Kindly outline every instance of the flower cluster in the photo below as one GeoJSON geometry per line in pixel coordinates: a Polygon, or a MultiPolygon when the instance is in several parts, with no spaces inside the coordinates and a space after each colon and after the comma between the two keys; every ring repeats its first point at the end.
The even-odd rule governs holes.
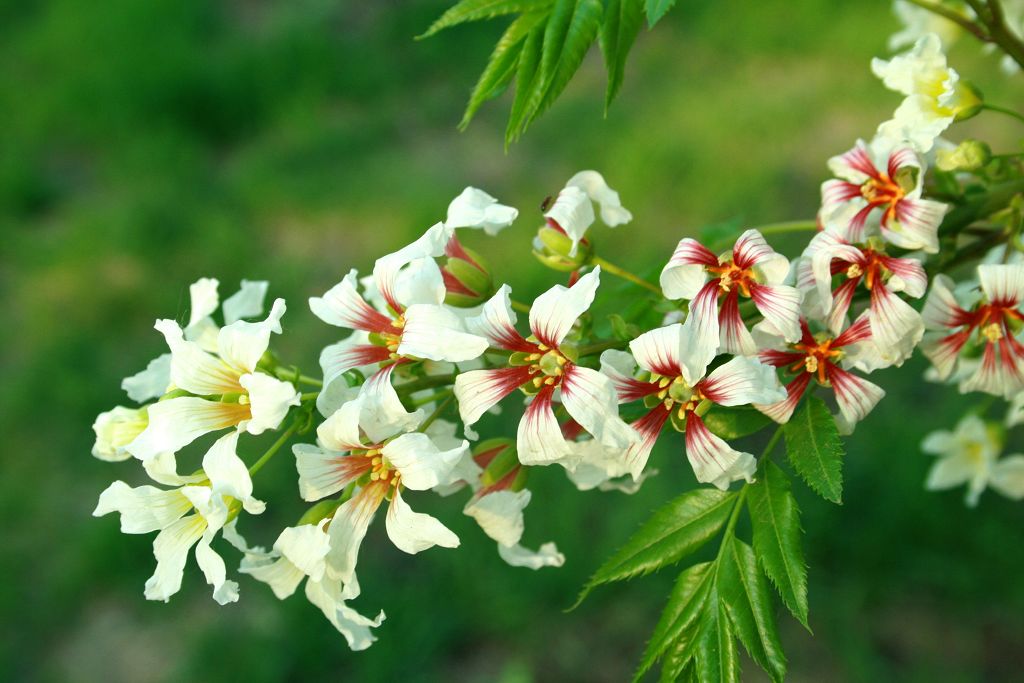
{"type": "MultiPolygon", "coordinates": [[[[590,228],[599,221],[611,229],[633,219],[617,194],[595,170],[579,172],[543,206],[532,248],[537,259],[566,278],[521,304],[470,241],[499,234],[520,218],[518,210],[471,186],[450,202],[446,216],[411,243],[376,260],[369,276],[352,269],[333,287],[308,301],[311,313],[342,335],[320,353],[318,378],[281,361],[269,348],[287,308],[279,298],[263,316],[267,282],[247,282],[220,306],[215,279],[192,284],[189,322],[156,321],[170,351],[122,384],[137,407],[119,406],[97,418],[94,455],[106,461],[138,460],[150,482],[136,487],[117,480],[102,493],[94,514],[119,513],[124,533],[158,533],[153,545],[157,568],[145,588],[146,598],[166,601],[179,590],[191,548],[219,604],[238,600],[239,588],[213,544],[219,536],[241,553],[237,571],[269,585],[276,596],[286,599],[305,579],[305,595],[356,650],[370,646],[385,615],[365,617],[349,604],[360,596],[357,568],[361,550],[381,507],[387,538],[405,554],[460,546],[460,539],[442,520],[414,509],[427,491],[445,497],[465,494],[463,507],[510,565],[537,569],[565,562],[554,543],[523,545],[530,468],[557,465],[578,488],[634,492],[654,470],[649,465],[655,443],[676,431],[695,480],[722,489],[758,478],[760,459],[730,443],[711,418],[741,408],[765,423],[788,423],[804,397],[817,392],[830,400],[840,432],[851,433],[885,395],[867,375],[904,364],[919,345],[934,365],[932,378],[1014,401],[1008,424],[1024,421],[1024,265],[1005,244],[975,268],[976,278],[955,283],[948,275],[959,254],[995,246],[948,229],[951,205],[963,198],[936,189],[935,178],[956,184],[955,172],[929,169],[948,126],[981,110],[980,96],[947,63],[937,34],[925,33],[906,52],[871,68],[903,101],[871,138],[830,159],[815,221],[745,230],[731,246],[685,236],[666,258],[656,285],[599,256],[590,228]],[[309,507],[266,548],[248,544],[237,527],[243,515],[260,515],[268,506],[254,494],[253,476],[291,440],[299,496],[309,507]],[[640,286],[641,309],[628,319],[607,305],[603,281],[614,276],[640,286]],[[793,261],[771,247],[765,236],[805,230],[813,235],[793,261]],[[264,432],[281,432],[276,442],[248,465],[238,451],[264,432]],[[205,453],[193,474],[178,474],[178,456],[193,444],[205,453]],[[501,425],[502,408],[518,424],[514,433],[481,440],[477,432],[501,425]]],[[[987,485],[1013,498],[1024,498],[1024,456],[998,457],[1004,436],[972,414],[953,432],[938,432],[925,439],[924,449],[941,457],[928,477],[928,489],[968,484],[971,505],[987,485]]],[[[1018,211],[1013,229],[992,233],[1002,240],[1022,227],[1018,211]]]]}

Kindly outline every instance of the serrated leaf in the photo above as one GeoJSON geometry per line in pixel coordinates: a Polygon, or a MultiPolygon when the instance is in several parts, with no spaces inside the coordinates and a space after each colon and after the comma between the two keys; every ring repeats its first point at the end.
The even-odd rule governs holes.
{"type": "Polygon", "coordinates": [[[705,562],[688,568],[681,573],[677,579],[672,592],[645,650],[634,680],[638,680],[669,650],[672,661],[667,661],[663,667],[682,669],[692,656],[697,634],[695,628],[712,585],[714,576],[713,563],[705,562]]]}
{"type": "Polygon", "coordinates": [[[788,457],[791,464],[809,486],[823,497],[835,503],[841,503],[842,487],[842,464],[843,446],[832,415],[823,401],[810,395],[802,408],[783,426],[788,457]]]}
{"type": "Polygon", "coordinates": [[[779,593],[783,602],[794,616],[808,629],[807,571],[801,541],[802,532],[800,527],[799,510],[787,475],[770,460],[765,460],[757,482],[749,487],[747,498],[753,529],[753,546],[760,565],[779,593]]]}
{"type": "Polygon", "coordinates": [[[752,548],[733,536],[724,540],[717,569],[716,586],[720,600],[725,606],[735,633],[753,660],[770,674],[775,681],[782,681],[785,675],[786,661],[778,634],[770,591],[759,568],[752,548]]]}
{"type": "Polygon", "coordinates": [[[516,74],[516,90],[505,135],[506,146],[511,142],[514,133],[523,117],[529,97],[529,91],[526,85],[532,82],[540,62],[545,30],[544,25],[539,25],[530,31],[525,39],[517,61],[516,74]]]}
{"type": "Polygon", "coordinates": [[[644,9],[644,0],[607,0],[604,18],[599,39],[605,62],[608,75],[605,103],[605,113],[617,94],[623,82],[626,59],[643,23],[644,9]]]}
{"type": "Polygon", "coordinates": [[[649,28],[653,28],[675,3],[675,0],[646,0],[646,11],[649,28]]]}
{"type": "MultiPolygon", "coordinates": [[[[517,139],[528,127],[533,120],[547,109],[564,89],[581,64],[584,56],[596,38],[603,14],[603,3],[599,0],[556,0],[547,22],[540,64],[529,87],[529,97],[522,113],[514,125],[511,120],[506,136],[507,141],[517,139]]],[[[526,82],[519,80],[516,89],[526,87],[526,82]]]]}
{"type": "Polygon", "coordinates": [[[704,423],[712,433],[726,440],[730,440],[754,434],[773,422],[756,409],[751,408],[729,407],[714,407],[703,418],[704,423]]]}
{"type": "Polygon", "coordinates": [[[702,683],[739,683],[740,677],[739,658],[729,620],[717,595],[713,590],[706,603],[695,655],[696,678],[702,683]]]}
{"type": "Polygon", "coordinates": [[[423,39],[433,35],[442,30],[464,23],[494,18],[499,16],[540,11],[551,5],[554,0],[463,0],[447,10],[421,35],[416,39],[423,39]]]}
{"type": "Polygon", "coordinates": [[[504,92],[515,75],[523,44],[530,32],[545,19],[546,13],[542,11],[523,14],[512,22],[495,47],[482,74],[474,87],[459,127],[465,129],[482,104],[504,92]]]}
{"type": "Polygon", "coordinates": [[[648,573],[676,562],[699,548],[717,533],[725,523],[735,503],[735,493],[710,489],[696,489],[683,494],[655,512],[629,541],[597,570],[584,588],[576,603],[578,605],[594,587],[611,582],[624,580],[648,573]]]}

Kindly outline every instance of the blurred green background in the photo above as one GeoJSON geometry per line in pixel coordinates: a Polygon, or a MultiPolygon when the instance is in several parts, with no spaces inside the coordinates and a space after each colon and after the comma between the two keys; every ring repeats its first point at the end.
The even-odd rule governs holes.
{"type": "MultiPolygon", "coordinates": [[[[827,158],[872,132],[899,102],[869,72],[895,25],[886,2],[682,0],[657,29],[638,39],[620,100],[602,117],[603,71],[595,49],[561,101],[506,155],[500,146],[508,100],[489,105],[464,135],[454,130],[466,96],[504,22],[460,29],[422,43],[411,39],[445,8],[445,0],[403,2],[138,0],[55,0],[0,6],[0,292],[0,432],[3,436],[0,670],[11,681],[620,681],[632,670],[673,582],[670,571],[598,591],[573,613],[563,613],[587,576],[651,510],[693,483],[678,439],[664,438],[653,462],[662,472],[637,495],[577,493],[554,467],[534,472],[526,542],[556,541],[568,558],[564,569],[509,569],[461,510],[462,500],[421,500],[464,540],[461,549],[403,556],[375,525],[361,557],[362,611],[389,614],[373,649],[355,654],[301,595],[280,604],[263,585],[241,576],[242,601],[218,608],[194,565],[170,605],[145,602],[141,589],[152,568],[151,536],[122,536],[114,518],[90,518],[97,495],[114,477],[143,483],[135,463],[102,463],[89,455],[95,414],[125,400],[117,386],[163,347],[152,320],[186,315],[188,283],[216,275],[226,296],[241,277],[271,279],[273,294],[291,302],[279,350],[312,371],[319,349],[339,336],[311,315],[303,302],[441,219],[448,201],[470,183],[521,209],[521,219],[497,241],[473,240],[525,300],[558,280],[531,259],[528,247],[542,201],[579,168],[601,169],[637,217],[629,227],[595,232],[600,252],[634,270],[657,270],[680,237],[728,219],[753,224],[813,216],[827,158]]],[[[1024,508],[987,493],[975,511],[963,507],[961,493],[925,494],[921,485],[930,462],[916,447],[926,431],[951,425],[966,402],[950,390],[921,383],[919,360],[879,376],[891,395],[850,440],[844,506],[831,506],[797,486],[807,533],[813,637],[783,617],[793,681],[1024,681],[1019,664],[1024,648],[1024,508]]],[[[300,513],[291,458],[279,455],[256,479],[269,512],[242,527],[252,540],[267,544],[300,513]]],[[[1021,87],[965,39],[953,51],[953,63],[997,103],[1020,104],[1021,87]]],[[[952,132],[982,136],[1005,152],[1022,131],[988,113],[952,132]]],[[[263,450],[250,439],[248,458],[263,450]]]]}

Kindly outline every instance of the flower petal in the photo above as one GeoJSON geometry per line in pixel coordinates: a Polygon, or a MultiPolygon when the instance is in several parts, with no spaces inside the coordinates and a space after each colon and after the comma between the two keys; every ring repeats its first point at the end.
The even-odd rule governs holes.
{"type": "Polygon", "coordinates": [[[396,434],[415,430],[426,416],[423,409],[407,412],[391,382],[391,376],[395,367],[393,365],[378,372],[367,379],[360,390],[364,403],[359,423],[368,438],[372,443],[379,443],[396,434]]]}
{"type": "Polygon", "coordinates": [[[719,265],[717,256],[693,238],[684,238],[678,244],[672,256],[661,272],[659,283],[665,297],[671,300],[680,299],[693,299],[709,279],[706,267],[714,267],[719,265]]]}
{"type": "Polygon", "coordinates": [[[572,245],[569,253],[570,257],[575,256],[579,244],[583,239],[587,231],[595,220],[595,216],[592,203],[586,192],[577,187],[565,187],[560,193],[548,211],[544,213],[544,217],[558,226],[570,238],[572,245]]]}
{"type": "Polygon", "coordinates": [[[197,564],[203,572],[208,584],[213,585],[213,596],[215,601],[221,605],[232,603],[238,601],[238,584],[226,578],[226,569],[224,561],[210,546],[213,534],[208,529],[196,546],[195,552],[197,564]]]}
{"type": "Polygon", "coordinates": [[[205,351],[195,342],[185,340],[181,329],[174,320],[157,320],[154,327],[163,334],[171,350],[171,382],[179,388],[200,395],[211,395],[241,392],[238,378],[241,373],[218,358],[205,351]]]}
{"type": "Polygon", "coordinates": [[[1024,300],[1024,264],[981,264],[977,269],[979,283],[988,300],[994,305],[1010,307],[1019,306],[1024,300]]]}
{"type": "Polygon", "coordinates": [[[444,284],[440,271],[433,259],[442,256],[449,241],[454,233],[454,229],[438,222],[415,241],[399,250],[378,259],[373,270],[373,279],[381,295],[396,312],[413,303],[440,303],[444,297],[444,284]]]}
{"type": "Polygon", "coordinates": [[[600,357],[601,367],[601,372],[610,378],[615,388],[619,404],[638,400],[658,391],[658,385],[638,380],[633,377],[638,364],[631,353],[610,349],[603,352],[600,357]]]}
{"type": "Polygon", "coordinates": [[[709,483],[722,490],[726,490],[731,482],[741,479],[752,483],[757,464],[752,454],[734,450],[725,441],[711,433],[700,418],[692,411],[687,413],[686,435],[686,454],[698,481],[704,483],[709,483]]]}
{"type": "Polygon", "coordinates": [[[486,234],[493,236],[512,223],[518,217],[518,210],[512,207],[499,204],[497,199],[485,192],[473,187],[467,187],[449,204],[445,221],[445,225],[450,228],[479,228],[484,230],[486,234]]]}
{"type": "Polygon", "coordinates": [[[680,361],[682,348],[690,342],[684,339],[684,328],[682,324],[678,323],[655,329],[644,333],[629,343],[630,350],[639,365],[650,372],[665,377],[675,377],[683,374],[680,361]]]}
{"type": "Polygon", "coordinates": [[[517,317],[511,306],[510,292],[511,288],[505,283],[481,308],[479,314],[466,319],[466,327],[472,333],[484,337],[495,347],[513,351],[531,353],[536,350],[536,346],[525,340],[515,327],[517,317]]]}
{"type": "Polygon", "coordinates": [[[205,454],[202,463],[202,467],[214,491],[241,500],[246,511],[252,514],[261,514],[265,508],[265,503],[252,497],[253,485],[251,477],[245,464],[237,454],[238,431],[232,431],[218,439],[205,454]]]}
{"type": "Polygon", "coordinates": [[[838,406],[842,415],[851,425],[864,419],[885,395],[884,390],[870,382],[833,365],[830,365],[827,377],[833,386],[838,406]]]}
{"type": "Polygon", "coordinates": [[[786,386],[787,398],[776,403],[768,404],[755,404],[756,408],[765,415],[781,425],[787,423],[807,388],[812,377],[811,373],[804,372],[799,375],[786,386]]]}
{"type": "Polygon", "coordinates": [[[401,341],[397,351],[399,355],[438,361],[460,362],[477,358],[487,350],[489,343],[486,338],[466,332],[462,319],[452,311],[440,305],[416,304],[409,307],[405,313],[405,325],[402,331],[401,341]]]}
{"type": "Polygon", "coordinates": [[[592,271],[583,276],[569,288],[559,285],[552,287],[534,301],[529,316],[531,330],[542,343],[553,348],[558,346],[565,338],[578,318],[589,309],[594,299],[600,280],[601,267],[597,267],[592,271]]]}
{"type": "Polygon", "coordinates": [[[684,378],[688,384],[693,385],[703,378],[707,371],[707,367],[717,354],[721,343],[721,328],[717,303],[719,293],[718,280],[713,280],[705,285],[691,302],[689,313],[684,325],[679,354],[680,366],[684,378]]]}
{"type": "Polygon", "coordinates": [[[801,294],[796,288],[784,285],[753,285],[751,289],[752,298],[757,309],[772,326],[781,333],[787,341],[794,342],[800,339],[801,333],[799,323],[801,294]]]}
{"type": "Polygon", "coordinates": [[[899,247],[907,249],[919,249],[932,254],[937,253],[939,249],[937,230],[949,207],[945,203],[924,199],[912,199],[906,198],[896,204],[895,220],[883,221],[881,231],[886,240],[899,247]]]}
{"type": "Polygon", "coordinates": [[[148,409],[149,425],[126,449],[136,457],[145,460],[163,452],[176,452],[204,434],[235,426],[251,417],[249,406],[236,403],[220,403],[196,397],[180,397],[154,403],[148,409]]]}
{"type": "Polygon", "coordinates": [[[993,465],[989,482],[991,487],[1003,495],[1014,500],[1024,499],[1024,456],[1018,455],[1010,455],[1000,459],[993,465]]]}
{"type": "Polygon", "coordinates": [[[787,395],[778,379],[774,368],[764,364],[753,358],[739,356],[718,367],[699,386],[702,394],[715,403],[725,406],[734,406],[758,403],[765,404],[785,400],[787,395]]]}
{"type": "Polygon", "coordinates": [[[172,357],[170,353],[161,355],[149,362],[145,369],[123,380],[121,386],[132,400],[141,403],[161,397],[166,393],[171,382],[171,365],[172,357]]]}
{"type": "Polygon", "coordinates": [[[369,332],[388,334],[396,332],[391,319],[370,306],[358,292],[358,275],[356,270],[352,269],[341,282],[330,289],[321,297],[310,297],[309,304],[311,311],[319,318],[330,325],[369,332]]]}
{"type": "Polygon", "coordinates": [[[291,407],[300,405],[301,399],[300,394],[291,383],[283,381],[261,372],[257,372],[241,376],[239,382],[248,394],[251,412],[251,418],[246,426],[246,432],[257,435],[269,430],[276,430],[284,419],[291,407]]]}
{"type": "Polygon", "coordinates": [[[520,462],[525,465],[544,465],[559,461],[571,455],[571,450],[566,443],[552,409],[553,388],[545,385],[527,407],[524,415],[519,424],[517,435],[517,448],[520,462]]]}
{"type": "Polygon", "coordinates": [[[374,619],[367,618],[346,605],[337,582],[311,580],[306,583],[305,591],[307,599],[314,605],[320,609],[330,622],[345,638],[351,650],[360,651],[367,649],[377,640],[370,629],[381,626],[386,616],[382,610],[374,619]]]}
{"type": "Polygon", "coordinates": [[[318,524],[306,524],[284,529],[279,536],[274,545],[274,549],[312,580],[317,581],[321,580],[326,570],[326,557],[330,549],[330,539],[327,533],[323,530],[326,520],[318,524]]]}
{"type": "Polygon", "coordinates": [[[189,286],[190,300],[190,315],[187,327],[191,328],[205,319],[210,317],[217,309],[219,305],[219,298],[218,291],[219,281],[213,278],[201,278],[189,286]]]}
{"type": "Polygon", "coordinates": [[[121,533],[134,534],[147,533],[165,528],[186,514],[192,507],[191,502],[176,489],[167,491],[146,485],[134,488],[130,487],[123,481],[115,481],[101,493],[98,503],[92,514],[97,517],[114,512],[119,512],[121,533]]]}
{"type": "Polygon", "coordinates": [[[561,386],[561,401],[571,417],[604,446],[624,450],[639,441],[639,435],[618,416],[618,398],[612,381],[600,372],[592,369],[578,366],[571,362],[564,365],[564,374],[561,386]]]}
{"type": "Polygon", "coordinates": [[[402,498],[400,490],[395,488],[386,518],[386,529],[389,537],[398,549],[410,554],[415,554],[435,546],[455,548],[460,544],[458,537],[438,520],[430,515],[414,512],[402,498]]]}
{"type": "Polygon", "coordinates": [[[757,354],[757,347],[742,318],[738,305],[738,293],[734,290],[726,296],[719,314],[720,336],[720,349],[726,353],[750,356],[757,354]]]}
{"type": "Polygon", "coordinates": [[[359,549],[374,515],[384,498],[389,485],[379,482],[371,482],[338,508],[333,517],[328,530],[330,541],[330,551],[327,557],[327,577],[347,583],[354,578],[359,549]]]}
{"type": "Polygon", "coordinates": [[[189,551],[199,541],[207,527],[205,520],[197,514],[193,514],[176,521],[162,530],[154,540],[153,549],[157,564],[154,574],[147,581],[145,587],[145,596],[147,600],[160,600],[166,602],[179,591],[189,551]]]}
{"type": "Polygon", "coordinates": [[[586,170],[577,173],[566,183],[567,187],[577,187],[585,192],[589,198],[599,204],[602,222],[609,227],[613,227],[630,222],[632,218],[632,214],[622,206],[619,195],[616,191],[609,187],[601,174],[592,170],[586,170]]]}
{"type": "Polygon", "coordinates": [[[519,491],[501,490],[471,499],[464,508],[464,514],[474,518],[485,534],[505,547],[516,545],[521,539],[525,527],[523,511],[531,499],[531,491],[524,489],[519,491]]]}
{"type": "Polygon", "coordinates": [[[242,373],[255,371],[257,364],[267,350],[272,332],[278,334],[282,332],[280,321],[286,310],[284,299],[276,299],[266,320],[256,322],[240,320],[221,328],[218,337],[218,355],[230,366],[242,373]]]}
{"type": "Polygon", "coordinates": [[[239,320],[260,316],[264,309],[264,302],[270,283],[266,281],[251,281],[243,279],[240,284],[240,289],[223,302],[222,309],[224,316],[225,324],[229,325],[239,320]]]}
{"type": "Polygon", "coordinates": [[[440,485],[451,483],[453,469],[468,450],[470,444],[465,440],[455,448],[443,451],[436,446],[430,437],[423,433],[416,432],[403,435],[387,443],[382,450],[382,454],[402,474],[402,485],[413,490],[427,490],[440,485]]]}
{"type": "Polygon", "coordinates": [[[528,366],[516,366],[498,369],[476,370],[460,373],[455,380],[454,391],[459,407],[461,419],[468,426],[473,424],[486,412],[507,396],[531,379],[532,373],[528,366]]]}
{"type": "Polygon", "coordinates": [[[545,567],[559,567],[564,565],[565,558],[553,542],[543,543],[537,551],[532,551],[520,545],[508,546],[498,545],[499,556],[510,566],[523,567],[536,570],[545,567]]]}
{"type": "Polygon", "coordinates": [[[316,501],[338,492],[364,474],[370,471],[370,459],[320,448],[311,444],[297,444],[293,446],[298,474],[298,484],[300,495],[305,501],[316,501]]]}

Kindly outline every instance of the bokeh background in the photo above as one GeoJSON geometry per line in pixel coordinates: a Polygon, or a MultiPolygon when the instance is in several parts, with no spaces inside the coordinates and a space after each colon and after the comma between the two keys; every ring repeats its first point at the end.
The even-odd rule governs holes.
{"type": "MultiPolygon", "coordinates": [[[[508,100],[487,106],[465,134],[455,130],[466,96],[504,22],[458,29],[422,43],[411,39],[445,8],[446,1],[111,0],[87,6],[77,0],[44,3],[5,3],[0,10],[0,422],[3,461],[0,476],[0,672],[11,681],[614,681],[628,677],[671,587],[671,571],[597,591],[579,610],[563,613],[587,576],[651,510],[693,483],[678,439],[664,439],[653,460],[661,472],[637,495],[577,493],[555,467],[534,473],[526,541],[555,540],[568,557],[564,569],[535,572],[507,568],[455,499],[421,502],[461,535],[463,547],[406,557],[375,527],[361,554],[362,610],[389,614],[373,649],[355,654],[301,595],[280,604],[265,587],[243,576],[241,602],[218,608],[194,565],[170,605],[145,602],[141,589],[152,568],[151,536],[123,537],[114,518],[90,518],[97,494],[115,477],[141,484],[139,467],[93,460],[91,423],[98,412],[124,401],[118,383],[162,349],[152,320],[186,314],[188,284],[201,276],[218,276],[225,296],[241,278],[266,278],[291,304],[278,347],[286,358],[314,371],[318,350],[338,335],[311,315],[303,302],[441,219],[449,199],[471,183],[522,209],[520,221],[497,241],[473,240],[525,300],[557,281],[528,254],[541,200],[582,167],[602,170],[637,218],[629,227],[594,233],[602,253],[637,271],[658,270],[679,238],[714,223],[756,224],[814,215],[827,158],[872,132],[899,102],[869,72],[896,25],[886,2],[682,0],[655,31],[639,36],[621,97],[605,119],[602,110],[603,71],[595,49],[561,101],[506,153],[501,141],[508,100]]],[[[961,493],[925,494],[921,486],[930,461],[916,447],[927,430],[950,426],[969,399],[920,381],[921,364],[879,375],[890,394],[849,443],[844,506],[832,506],[797,486],[807,534],[813,637],[786,616],[781,619],[794,681],[1023,681],[1019,663],[1024,651],[1024,508],[987,493],[976,510],[963,507],[961,493]]],[[[242,529],[266,545],[300,513],[290,457],[280,454],[256,479],[271,508],[242,529]]],[[[954,64],[998,103],[1020,104],[1021,86],[965,38],[952,50],[954,64]]],[[[954,130],[953,137],[982,136],[1004,151],[1016,145],[1021,130],[990,113],[954,130]]],[[[263,450],[252,440],[248,458],[263,450]]]]}

